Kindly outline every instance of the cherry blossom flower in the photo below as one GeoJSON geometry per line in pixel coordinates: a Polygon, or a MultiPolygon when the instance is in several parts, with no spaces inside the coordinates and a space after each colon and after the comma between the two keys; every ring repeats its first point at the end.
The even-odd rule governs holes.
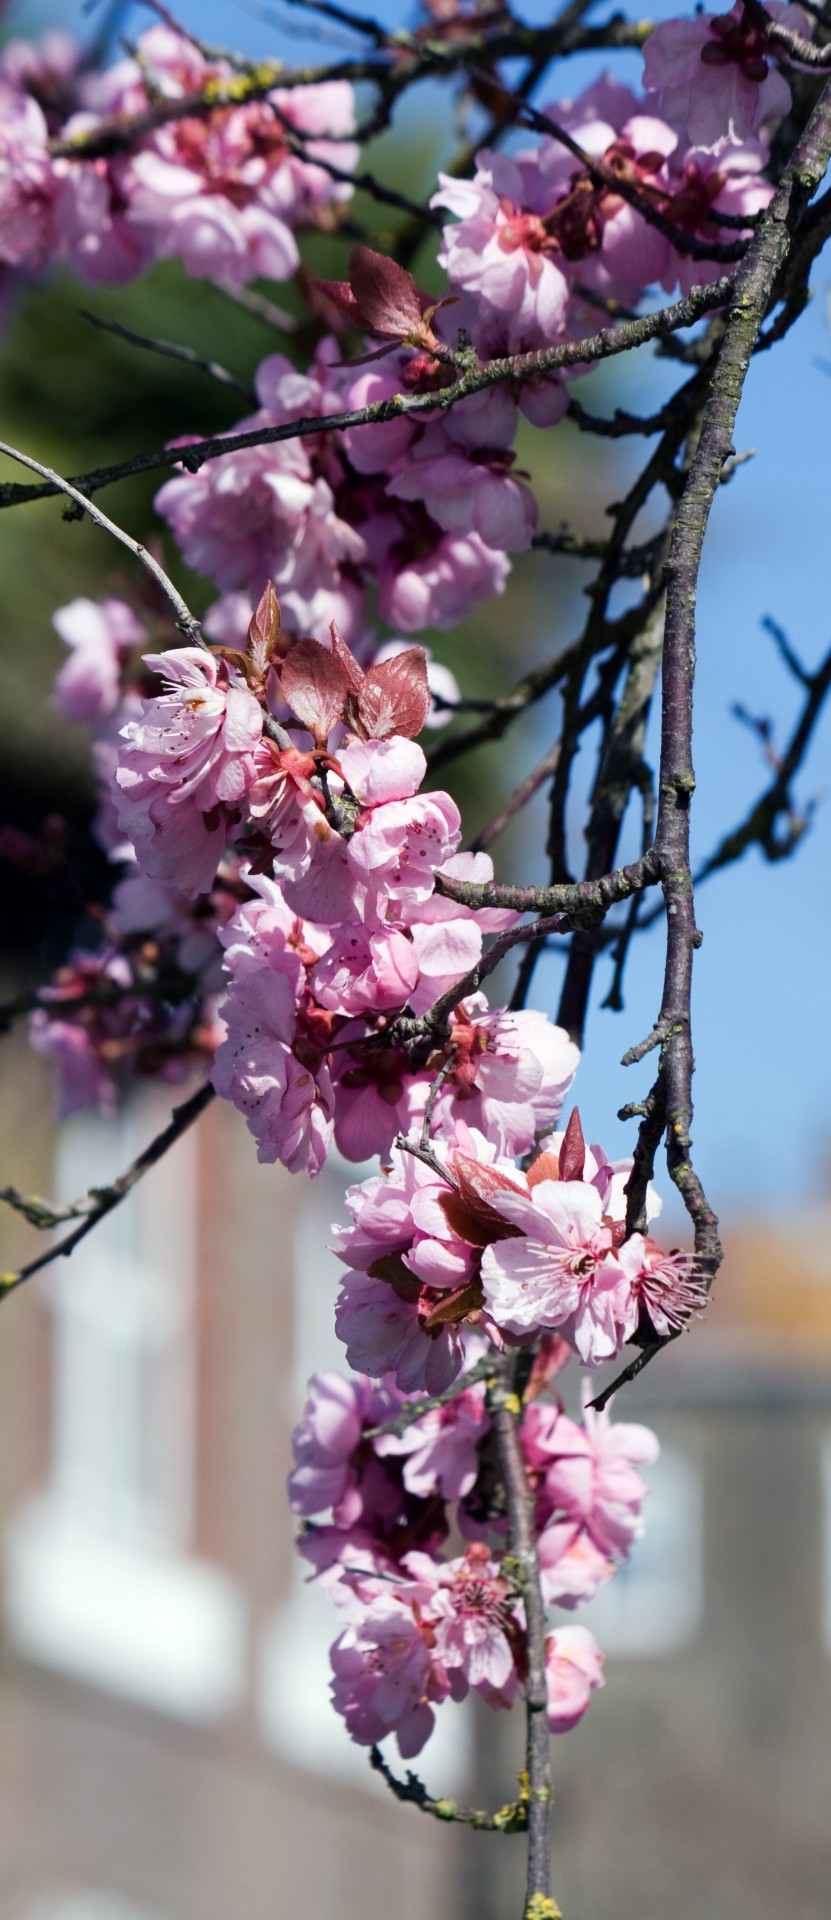
{"type": "Polygon", "coordinates": [[[403,1459],[403,1482],[407,1491],[424,1499],[438,1490],[445,1500],[459,1500],[471,1491],[476,1481],[479,1465],[477,1446],[490,1424],[485,1408],[485,1385],[481,1382],[458,1392],[444,1405],[430,1409],[407,1426],[401,1434],[385,1434],[375,1442],[376,1452],[383,1458],[395,1457],[403,1459]]]}
{"type": "Polygon", "coordinates": [[[487,1307],[498,1327],[519,1337],[543,1329],[558,1329],[575,1346],[585,1364],[596,1365],[618,1352],[621,1341],[620,1321],[625,1281],[614,1251],[611,1225],[605,1225],[600,1197],[595,1188],[581,1181],[542,1179],[526,1197],[509,1191],[495,1196],[492,1205],[521,1232],[521,1237],[486,1246],[482,1260],[482,1284],[487,1307]]]}
{"type": "Polygon", "coordinates": [[[564,1627],[546,1638],[546,1677],[548,1693],[548,1726],[552,1733],[565,1732],[575,1725],[588,1707],[592,1690],[603,1686],[603,1657],[592,1634],[584,1627],[564,1627]]]}
{"type": "MultiPolygon", "coordinates": [[[[747,140],[743,145],[723,145],[714,152],[703,148],[677,149],[670,161],[670,197],[666,204],[666,213],[681,230],[699,240],[723,241],[724,229],[713,216],[718,214],[754,216],[770,202],[774,187],[761,176],[767,161],[767,149],[758,141],[747,140]]],[[[670,248],[669,267],[662,283],[668,292],[678,283],[686,294],[702,275],[702,262],[670,248]]]]}
{"type": "MultiPolygon", "coordinates": [[[[181,117],[159,128],[131,156],[121,178],[131,221],[151,235],[157,258],[181,257],[187,271],[196,277],[227,278],[240,285],[260,275],[279,281],[291,277],[300,262],[293,230],[300,220],[315,217],[326,204],[349,198],[351,186],[334,182],[314,160],[332,158],[346,171],[357,162],[357,149],[347,143],[304,138],[309,134],[347,134],[353,127],[353,95],[346,82],[332,82],[322,86],[273,92],[262,101],[219,107],[207,117],[181,117]],[[291,128],[303,138],[300,153],[291,145],[291,128]]],[[[177,98],[234,76],[225,62],[208,63],[189,40],[160,25],[143,34],[139,43],[142,67],[169,98],[177,98]]]]}
{"type": "MultiPolygon", "coordinates": [[[[258,600],[264,579],[271,578],[279,598],[285,625],[300,633],[326,627],[334,612],[350,636],[363,621],[363,595],[354,587],[345,595],[340,569],[361,567],[366,555],[364,536],[344,518],[313,442],[297,439],[235,451],[205,464],[198,474],[179,473],[159,490],[155,504],[170,526],[188,564],[213,579],[226,593],[246,592],[252,606],[258,600]]],[[[329,369],[322,351],[307,375],[300,375],[283,355],[271,355],[260,365],[255,382],[260,410],[239,422],[235,430],[244,432],[333,411],[341,401],[331,390],[329,369]]],[[[337,485],[341,470],[329,470],[337,485]]]]}
{"type": "Polygon", "coordinates": [[[311,1377],[303,1417],[291,1436],[295,1466],[289,1477],[289,1501],[294,1512],[307,1517],[331,1509],[336,1527],[353,1529],[366,1513],[375,1525],[383,1512],[384,1518],[397,1518],[401,1507],[400,1490],[369,1445],[362,1448],[364,1430],[393,1416],[398,1398],[362,1376],[349,1379],[332,1370],[311,1377]]]}
{"type": "MultiPolygon", "coordinates": [[[[705,13],[661,22],[648,37],[644,50],[644,83],[648,91],[657,95],[661,114],[675,126],[683,129],[690,143],[712,151],[731,141],[739,144],[763,122],[789,111],[790,89],[783,75],[771,63],[771,48],[763,32],[739,1],[729,13],[716,15],[705,13]]],[[[801,8],[769,0],[766,11],[776,22],[805,37],[810,37],[812,28],[801,8]]]]}
{"type": "Polygon", "coordinates": [[[434,1717],[427,1695],[437,1696],[436,1674],[425,1636],[411,1604],[393,1592],[382,1592],[367,1606],[356,1609],[356,1622],[345,1629],[331,1649],[333,1705],[343,1717],[351,1737],[360,1745],[373,1745],[395,1731],[402,1758],[411,1758],[421,1750],[433,1729],[434,1717]]]}
{"type": "MultiPolygon", "coordinates": [[[[480,1693],[493,1706],[508,1707],[516,1693],[518,1684],[511,1634],[517,1632],[513,1612],[517,1596],[482,1542],[474,1542],[461,1559],[440,1564],[436,1589],[429,1603],[429,1619],[436,1657],[450,1676],[455,1699],[461,1696],[460,1682],[480,1693]]],[[[407,1568],[429,1578],[426,1556],[414,1553],[406,1557],[407,1568]]]]}
{"type": "Polygon", "coordinates": [[[81,596],[55,612],[52,622],[60,637],[71,650],[69,657],[57,675],[52,702],[65,719],[97,725],[116,711],[120,700],[122,668],[131,651],[146,641],[146,631],[130,606],[120,600],[108,597],[96,601],[81,596]]]}
{"type": "Polygon", "coordinates": [[[665,1338],[684,1330],[692,1318],[704,1310],[708,1298],[706,1278],[694,1255],[680,1250],[665,1252],[648,1236],[633,1234],[619,1249],[618,1258],[630,1291],[624,1316],[629,1334],[637,1328],[642,1310],[658,1337],[665,1338]]]}
{"type": "Polygon", "coordinates": [[[613,1561],[599,1549],[587,1530],[571,1519],[551,1520],[538,1534],[538,1551],[541,1591],[546,1604],[570,1610],[585,1604],[593,1598],[599,1586],[611,1578],[615,1570],[613,1561]]]}
{"type": "Polygon", "coordinates": [[[626,1423],[612,1423],[608,1412],[585,1408],[581,1425],[556,1408],[539,1402],[529,1407],[523,1424],[523,1446],[527,1461],[541,1477],[538,1494],[538,1513],[543,1519],[555,1512],[584,1528],[600,1552],[608,1558],[623,1559],[643,1531],[642,1508],[648,1489],[636,1468],[655,1463],[659,1450],[657,1438],[647,1427],[626,1423]]]}
{"type": "Polygon", "coordinates": [[[147,665],[166,678],[167,692],[144,703],[141,718],[125,725],[113,789],[120,829],[130,838],[143,872],[170,882],[191,895],[209,890],[227,838],[227,808],[239,808],[256,774],[255,750],[262,733],[262,713],[256,698],[223,660],[193,646],[144,657],[147,665]]]}
{"type": "Polygon", "coordinates": [[[0,80],[0,261],[12,266],[40,270],[58,252],[59,234],[55,201],[60,185],[47,148],[48,130],[42,110],[34,99],[0,80]]]}

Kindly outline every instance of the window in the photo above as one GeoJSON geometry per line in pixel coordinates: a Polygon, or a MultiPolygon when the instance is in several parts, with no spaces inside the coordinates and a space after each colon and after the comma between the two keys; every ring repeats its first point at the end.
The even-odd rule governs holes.
{"type": "MultiPolygon", "coordinates": [[[[186,1719],[205,1720],[225,1711],[240,1689],[243,1660],[243,1619],[239,1594],[224,1571],[190,1557],[194,1471],[194,1332],[197,1142],[188,1133],[66,1262],[51,1270],[43,1290],[50,1307],[53,1331],[53,1390],[50,1473],[46,1490],[13,1519],[7,1540],[7,1613],[13,1635],[24,1651],[45,1662],[186,1719]]],[[[112,1122],[86,1114],[59,1135],[56,1187],[67,1199],[120,1173],[170,1118],[170,1093],[149,1089],[112,1122]]]]}

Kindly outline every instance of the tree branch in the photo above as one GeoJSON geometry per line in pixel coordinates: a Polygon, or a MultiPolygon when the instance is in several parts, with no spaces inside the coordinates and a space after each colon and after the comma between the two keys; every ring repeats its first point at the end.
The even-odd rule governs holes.
{"type": "MultiPolygon", "coordinates": [[[[213,1087],[207,1082],[184,1103],[174,1109],[170,1123],[120,1176],[106,1187],[90,1189],[87,1195],[63,1211],[63,1217],[82,1217],[79,1225],[55,1245],[17,1271],[0,1274],[0,1301],[6,1298],[26,1281],[60,1257],[68,1257],[98,1222],[122,1202],[137,1183],[164,1155],[199,1117],[214,1096],[213,1087]]],[[[60,1218],[60,1210],[55,1209],[56,1216],[60,1218]]]]}

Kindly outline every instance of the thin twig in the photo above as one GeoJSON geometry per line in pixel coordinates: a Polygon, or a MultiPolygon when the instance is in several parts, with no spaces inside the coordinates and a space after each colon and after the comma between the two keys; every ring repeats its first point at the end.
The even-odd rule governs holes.
{"type": "Polygon", "coordinates": [[[378,1747],[373,1745],[369,1755],[371,1767],[382,1775],[393,1794],[399,1801],[410,1804],[444,1822],[464,1824],[478,1830],[514,1833],[527,1831],[528,1825],[528,1801],[522,1798],[492,1814],[485,1811],[462,1808],[452,1799],[437,1799],[430,1795],[423,1783],[413,1771],[408,1770],[405,1781],[400,1780],[392,1771],[378,1747]]]}
{"type": "Polygon", "coordinates": [[[206,647],[199,624],[162,567],[142,544],[136,541],[90,501],[70,482],[64,479],[52,469],[10,445],[0,441],[0,453],[44,476],[50,484],[47,491],[66,494],[97,525],[109,533],[135,556],[152,576],[172,606],[177,625],[189,643],[206,647]]]}
{"type": "Polygon", "coordinates": [[[124,340],[135,346],[184,363],[206,374],[219,383],[235,391],[249,403],[256,405],[257,397],[254,389],[239,379],[220,364],[199,354],[195,349],[163,340],[145,336],[122,324],[82,308],[82,317],[94,326],[124,340]]]}
{"type": "Polygon", "coordinates": [[[26,1281],[60,1257],[68,1257],[92,1229],[122,1201],[142,1177],[152,1168],[199,1117],[214,1096],[213,1087],[207,1082],[186,1101],[174,1109],[170,1123],[131,1164],[124,1173],[106,1187],[90,1189],[88,1194],[72,1205],[71,1216],[82,1216],[79,1225],[55,1245],[17,1271],[0,1274],[0,1301],[6,1298],[26,1281]]]}
{"type": "Polygon", "coordinates": [[[306,416],[269,427],[260,426],[243,433],[214,436],[179,447],[167,447],[82,474],[67,482],[29,460],[23,463],[48,474],[50,484],[38,487],[0,485],[0,508],[20,504],[75,486],[87,496],[123,477],[177,465],[195,473],[206,461],[254,447],[365,425],[377,425],[406,416],[448,411],[464,399],[493,385],[534,379],[549,372],[618,355],[692,325],[706,313],[725,305],[730,299],[733,281],[727,276],[704,287],[696,285],[687,296],[639,319],[601,330],[592,337],[536,351],[475,364],[449,387],[425,393],[400,393],[362,408],[326,415],[306,416]]]}

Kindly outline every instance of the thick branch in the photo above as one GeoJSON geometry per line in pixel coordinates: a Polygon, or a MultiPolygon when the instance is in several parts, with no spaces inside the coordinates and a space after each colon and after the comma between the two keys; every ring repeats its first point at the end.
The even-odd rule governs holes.
{"type": "MultiPolygon", "coordinates": [[[[367,424],[381,424],[401,417],[449,410],[463,399],[492,385],[529,380],[570,365],[587,364],[642,346],[695,323],[705,313],[726,304],[731,294],[733,281],[729,275],[704,287],[694,287],[688,296],[653,313],[604,329],[583,341],[569,342],[538,351],[474,364],[453,385],[435,392],[395,395],[366,407],[324,416],[304,417],[269,427],[262,426],[243,433],[210,437],[183,447],[167,447],[79,475],[64,483],[50,473],[50,484],[38,487],[8,484],[0,486],[0,508],[20,504],[74,488],[87,496],[120,479],[139,473],[180,465],[194,473],[207,461],[249,448],[367,424]]],[[[39,471],[38,463],[23,461],[39,471]]]]}

